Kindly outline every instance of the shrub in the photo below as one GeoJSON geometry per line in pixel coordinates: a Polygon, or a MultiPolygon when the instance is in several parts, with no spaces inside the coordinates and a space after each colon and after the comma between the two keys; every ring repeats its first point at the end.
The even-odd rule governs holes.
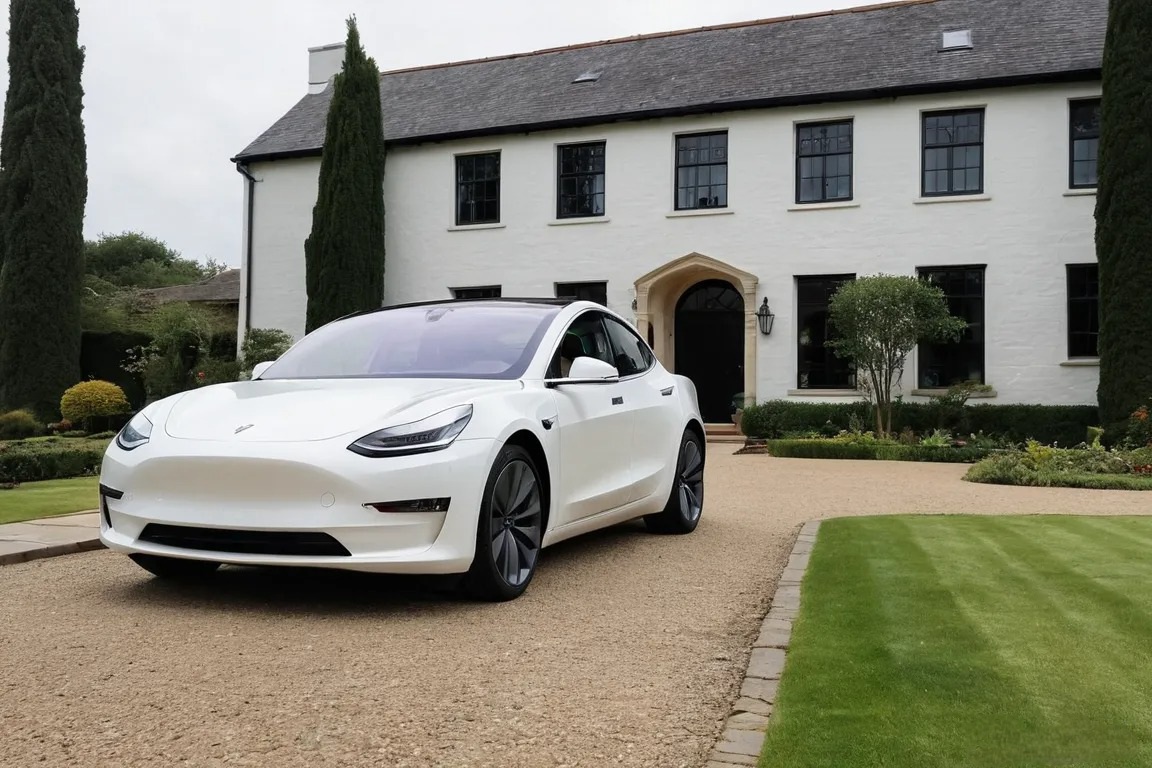
{"type": "Polygon", "coordinates": [[[979,448],[944,446],[938,447],[918,445],[911,446],[879,441],[873,443],[818,439],[814,440],[770,440],[764,445],[771,456],[784,458],[871,460],[953,463],[973,463],[989,455],[989,450],[979,448]]]}
{"type": "MultiPolygon", "coordinates": [[[[1089,426],[1098,423],[1098,409],[1094,406],[987,405],[964,405],[960,408],[934,401],[925,403],[898,402],[894,404],[893,427],[897,433],[906,428],[917,434],[925,434],[940,429],[959,435],[981,435],[982,439],[1020,445],[1030,438],[1044,443],[1074,446],[1083,442],[1089,426]]],[[[842,403],[818,403],[775,400],[746,407],[742,420],[743,433],[751,438],[778,439],[791,434],[818,433],[829,437],[853,428],[853,422],[866,423],[871,421],[868,403],[861,401],[842,403]]]]}
{"type": "Polygon", "coordinates": [[[22,439],[38,435],[43,431],[41,424],[29,410],[15,410],[4,414],[0,415],[0,439],[11,440],[22,439]]]}
{"type": "Polygon", "coordinates": [[[254,328],[247,331],[240,353],[242,375],[245,379],[250,378],[252,368],[260,362],[274,361],[284,354],[294,343],[291,335],[279,329],[254,328]]]}
{"type": "Polygon", "coordinates": [[[74,424],[89,424],[95,419],[106,418],[126,413],[132,409],[123,391],[119,386],[110,382],[99,380],[80,382],[64,392],[61,400],[60,407],[63,417],[74,424]]]}
{"type": "Polygon", "coordinates": [[[41,442],[0,444],[0,484],[14,484],[98,474],[107,443],[103,441],[87,440],[49,440],[41,442]]]}
{"type": "Polygon", "coordinates": [[[965,479],[972,482],[1024,486],[1132,490],[1152,490],[1152,447],[1134,451],[1108,450],[1098,447],[1070,449],[1051,448],[1030,440],[1025,451],[995,454],[977,463],[966,474],[965,479]]]}

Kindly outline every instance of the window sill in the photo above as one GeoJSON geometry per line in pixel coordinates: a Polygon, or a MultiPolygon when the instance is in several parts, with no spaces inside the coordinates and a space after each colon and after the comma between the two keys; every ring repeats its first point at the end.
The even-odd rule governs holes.
{"type": "Polygon", "coordinates": [[[849,200],[847,201],[838,201],[817,203],[797,204],[788,208],[789,212],[828,210],[858,208],[862,205],[858,202],[849,200]]]}
{"type": "Polygon", "coordinates": [[[546,222],[548,226],[564,226],[573,225],[600,224],[609,223],[611,219],[604,216],[591,216],[587,217],[576,217],[565,219],[557,219],[546,222]]]}
{"type": "Polygon", "coordinates": [[[830,397],[861,398],[864,396],[862,392],[854,390],[838,389],[794,389],[787,392],[788,397],[830,397]]]}
{"type": "Polygon", "coordinates": [[[709,209],[702,209],[675,211],[666,214],[666,218],[688,218],[702,216],[733,215],[735,210],[724,208],[709,209]]]}
{"type": "Polygon", "coordinates": [[[1076,197],[1097,196],[1098,190],[1097,188],[1086,188],[1082,189],[1070,189],[1063,193],[1063,197],[1076,197]]]}
{"type": "Polygon", "coordinates": [[[1100,362],[1098,358],[1083,358],[1081,359],[1071,359],[1060,363],[1060,366],[1065,367],[1100,367],[1100,362]]]}
{"type": "Polygon", "coordinates": [[[951,203],[978,202],[988,201],[992,200],[992,196],[988,194],[979,194],[977,195],[948,195],[936,197],[920,197],[913,200],[914,205],[925,205],[951,203]]]}
{"type": "MultiPolygon", "coordinates": [[[[948,394],[948,388],[931,388],[927,389],[914,389],[910,392],[913,396],[926,397],[940,397],[948,394]]],[[[998,393],[993,389],[985,392],[974,392],[969,395],[969,399],[992,399],[998,397],[998,393]]]]}
{"type": "Polygon", "coordinates": [[[507,225],[502,223],[489,223],[487,224],[462,225],[448,226],[447,232],[479,230],[496,229],[501,229],[506,228],[507,225]]]}

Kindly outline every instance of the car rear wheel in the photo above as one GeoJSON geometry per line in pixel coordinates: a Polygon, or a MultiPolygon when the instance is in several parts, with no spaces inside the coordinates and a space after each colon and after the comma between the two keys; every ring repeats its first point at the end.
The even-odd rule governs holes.
{"type": "Polygon", "coordinates": [[[206,561],[176,558],[145,554],[131,554],[130,558],[138,565],[158,577],[174,580],[185,581],[193,581],[206,578],[220,567],[220,563],[206,561]]]}
{"type": "Polygon", "coordinates": [[[664,510],[659,513],[646,516],[644,520],[648,530],[656,533],[687,534],[695,530],[702,514],[704,499],[704,473],[705,455],[702,439],[693,431],[687,428],[682,437],[671,491],[664,510]]]}
{"type": "Polygon", "coordinates": [[[535,572],[543,535],[543,496],[538,472],[530,453],[518,445],[509,445],[504,448],[495,461],[486,484],[480,511],[474,560],[464,580],[466,590],[475,598],[494,602],[514,599],[525,591],[535,572]]]}

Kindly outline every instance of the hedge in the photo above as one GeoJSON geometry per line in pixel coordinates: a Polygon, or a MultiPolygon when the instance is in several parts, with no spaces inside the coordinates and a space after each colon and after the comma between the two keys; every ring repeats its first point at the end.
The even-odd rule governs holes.
{"type": "Polygon", "coordinates": [[[17,442],[0,444],[0,484],[7,484],[59,479],[98,474],[109,441],[75,438],[56,438],[42,441],[17,442]]]}
{"type": "MultiPolygon", "coordinates": [[[[1072,446],[1086,442],[1088,428],[1099,424],[1097,406],[990,405],[986,404],[958,406],[940,402],[914,403],[900,402],[894,406],[893,429],[898,433],[907,427],[919,435],[943,428],[959,436],[982,432],[1017,444],[1032,438],[1042,443],[1072,446]]],[[[791,433],[816,432],[832,436],[856,423],[869,430],[873,422],[869,404],[863,401],[844,403],[818,403],[775,400],[748,407],[742,413],[741,427],[746,437],[762,439],[779,439],[791,433]]]]}
{"type": "Polygon", "coordinates": [[[990,455],[991,449],[968,447],[848,443],[830,440],[812,439],[808,440],[769,440],[763,445],[771,456],[782,458],[870,460],[952,463],[974,463],[990,455]]]}

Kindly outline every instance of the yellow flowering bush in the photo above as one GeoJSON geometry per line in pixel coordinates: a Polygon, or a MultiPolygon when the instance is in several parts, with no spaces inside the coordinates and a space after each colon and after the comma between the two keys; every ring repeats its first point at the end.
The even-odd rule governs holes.
{"type": "Polygon", "coordinates": [[[79,383],[65,391],[61,400],[60,408],[63,418],[75,424],[85,423],[94,418],[114,416],[130,412],[131,407],[122,389],[116,384],[101,380],[92,380],[79,383]]]}

